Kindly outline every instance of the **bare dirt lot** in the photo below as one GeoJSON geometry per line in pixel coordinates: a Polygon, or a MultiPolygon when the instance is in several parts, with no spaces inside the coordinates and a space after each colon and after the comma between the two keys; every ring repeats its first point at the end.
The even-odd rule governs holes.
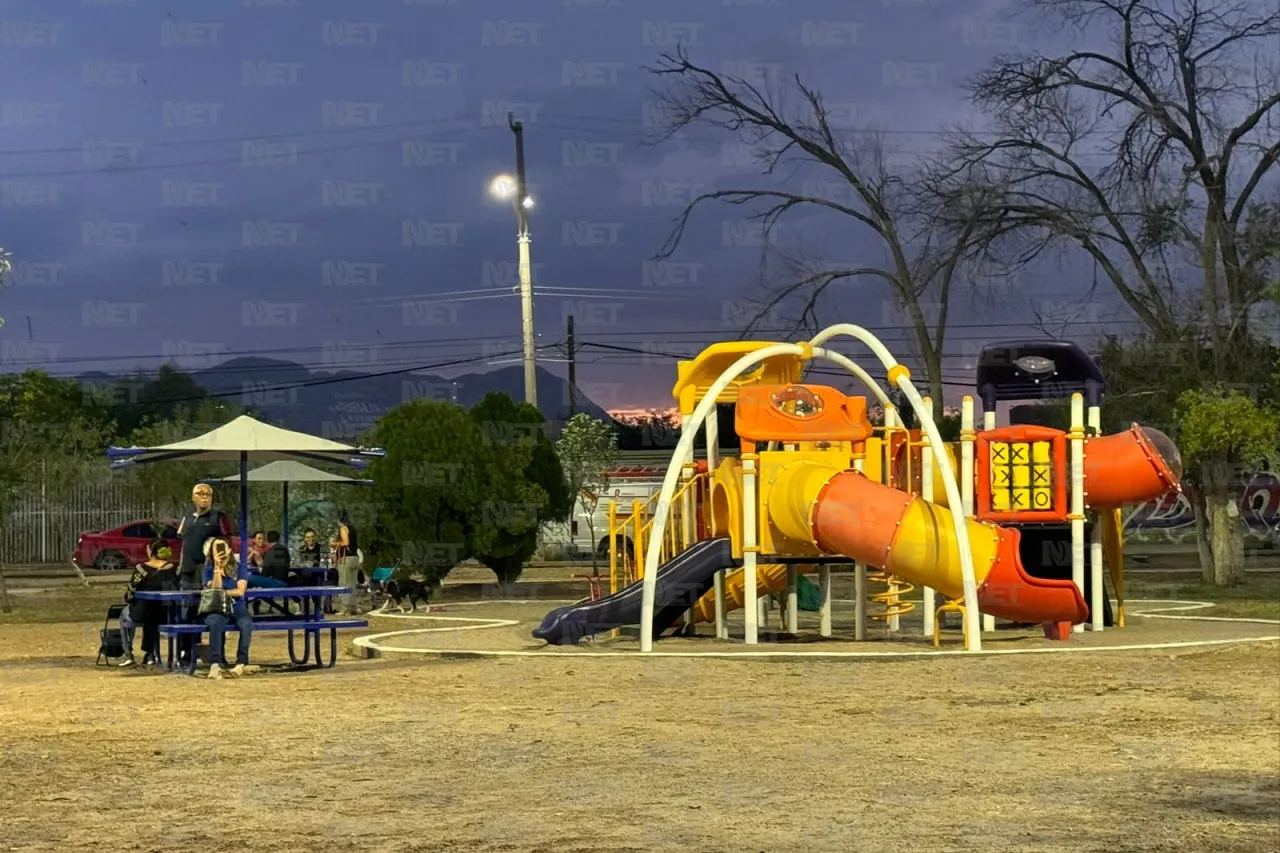
{"type": "MultiPolygon", "coordinates": [[[[269,672],[229,682],[132,672],[92,665],[104,598],[118,593],[94,588],[15,595],[15,614],[0,618],[0,795],[5,803],[4,847],[21,851],[387,851],[556,851],[588,853],[682,849],[704,853],[756,851],[1148,851],[1270,853],[1280,849],[1280,647],[1273,643],[1172,651],[941,660],[773,663],[686,659],[528,657],[496,660],[356,659],[350,649],[334,671],[269,672]]],[[[255,638],[255,659],[283,659],[279,638],[255,638]]],[[[414,627],[377,620],[376,631],[414,627]]]]}

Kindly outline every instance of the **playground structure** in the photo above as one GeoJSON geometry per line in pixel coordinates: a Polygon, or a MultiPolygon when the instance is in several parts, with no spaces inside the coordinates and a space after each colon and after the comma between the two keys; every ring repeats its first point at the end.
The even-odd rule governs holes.
{"type": "Polygon", "coordinates": [[[798,627],[798,578],[803,565],[818,568],[820,636],[832,637],[831,565],[852,564],[855,589],[854,640],[866,640],[868,620],[881,620],[891,632],[915,605],[903,597],[922,586],[924,633],[938,645],[941,614],[960,613],[966,650],[981,651],[982,630],[994,630],[994,618],[1044,626],[1045,636],[1065,641],[1073,630],[1103,630],[1109,619],[1102,570],[1104,558],[1110,569],[1123,627],[1122,545],[1118,510],[1177,489],[1182,473],[1177,447],[1159,431],[1134,425],[1123,433],[1101,436],[1099,410],[1106,383],[1095,362],[1072,344],[1036,342],[987,347],[978,368],[978,384],[984,407],[983,430],[974,429],[973,398],[964,398],[960,442],[945,444],[933,422],[932,403],[917,392],[907,371],[873,335],[859,327],[840,324],[801,344],[742,341],[711,345],[692,361],[681,362],[674,391],[684,428],[661,491],[620,519],[610,507],[611,593],[550,612],[533,636],[559,645],[638,623],[642,652],[666,629],[714,621],[716,638],[728,639],[725,614],[742,607],[746,645],[759,643],[762,595],[786,593],[785,630],[794,634],[798,627]],[[996,426],[995,407],[1001,401],[1071,398],[1070,430],[1026,425],[996,426]],[[822,346],[840,335],[864,342],[885,366],[889,385],[902,392],[922,428],[906,429],[885,388],[846,356],[822,346]],[[817,358],[843,366],[871,392],[885,413],[883,427],[870,424],[867,399],[801,380],[804,369],[817,358]],[[715,406],[732,403],[742,453],[736,458],[719,459],[715,406]],[[693,462],[694,439],[706,428],[706,463],[693,462]],[[1069,563],[1058,565],[1045,557],[1070,551],[1069,563]]]}

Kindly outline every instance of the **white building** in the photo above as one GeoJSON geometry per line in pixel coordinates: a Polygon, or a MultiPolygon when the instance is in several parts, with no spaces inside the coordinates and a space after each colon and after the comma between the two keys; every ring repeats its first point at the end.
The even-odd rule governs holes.
{"type": "MultiPolygon", "coordinates": [[[[620,463],[611,475],[607,493],[600,495],[594,513],[588,513],[579,501],[575,503],[570,525],[549,525],[544,532],[544,544],[565,546],[580,553],[587,554],[603,542],[607,545],[609,502],[615,502],[617,515],[621,517],[631,514],[636,500],[644,502],[660,490],[672,457],[672,450],[620,452],[620,463]]],[[[721,450],[721,456],[736,454],[736,451],[721,450]]],[[[706,452],[699,452],[695,458],[704,460],[706,452]]]]}

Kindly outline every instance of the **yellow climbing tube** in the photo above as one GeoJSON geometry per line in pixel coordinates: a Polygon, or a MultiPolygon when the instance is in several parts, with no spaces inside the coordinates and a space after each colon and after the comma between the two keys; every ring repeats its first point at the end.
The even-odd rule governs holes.
{"type": "MultiPolygon", "coordinates": [[[[758,587],[762,595],[782,592],[786,588],[787,576],[787,566],[781,564],[757,565],[758,587]]],[[[740,568],[726,574],[725,583],[725,613],[732,612],[742,607],[745,597],[744,570],[740,568]]],[[[701,597],[692,610],[695,622],[713,622],[715,618],[715,593],[713,591],[701,597]]]]}

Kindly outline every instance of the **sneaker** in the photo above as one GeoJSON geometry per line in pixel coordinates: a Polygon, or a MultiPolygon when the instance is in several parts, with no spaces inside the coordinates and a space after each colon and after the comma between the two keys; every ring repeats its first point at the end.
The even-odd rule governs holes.
{"type": "Polygon", "coordinates": [[[215,663],[211,664],[208,676],[209,679],[221,679],[223,675],[223,671],[220,665],[215,663]]]}
{"type": "Polygon", "coordinates": [[[228,675],[234,678],[242,677],[246,670],[246,664],[237,664],[226,672],[228,675]]]}
{"type": "Polygon", "coordinates": [[[119,667],[131,667],[136,665],[135,659],[131,656],[127,656],[120,661],[117,665],[119,667]]]}

